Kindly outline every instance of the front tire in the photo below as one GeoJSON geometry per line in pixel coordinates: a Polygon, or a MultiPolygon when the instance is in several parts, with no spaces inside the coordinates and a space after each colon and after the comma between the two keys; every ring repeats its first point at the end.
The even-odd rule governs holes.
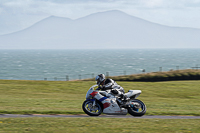
{"type": "Polygon", "coordinates": [[[93,106],[93,101],[92,101],[87,100],[83,102],[82,107],[83,111],[90,116],[98,116],[102,113],[102,109],[99,103],[97,101],[96,104],[97,105],[93,106]]]}
{"type": "Polygon", "coordinates": [[[130,102],[130,107],[128,107],[128,111],[130,115],[131,114],[133,116],[139,117],[143,116],[146,112],[146,105],[141,101],[137,99],[130,99],[129,104],[130,102]]]}

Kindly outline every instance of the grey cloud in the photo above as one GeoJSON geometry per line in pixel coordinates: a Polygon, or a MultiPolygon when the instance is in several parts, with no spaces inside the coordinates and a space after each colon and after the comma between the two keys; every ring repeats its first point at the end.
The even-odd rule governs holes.
{"type": "Polygon", "coordinates": [[[67,3],[65,4],[69,3],[67,4],[80,3],[95,2],[107,3],[108,1],[108,3],[111,2],[123,1],[125,0],[66,0],[68,1],[64,0],[35,0],[38,1],[48,2],[57,3],[67,3]]]}

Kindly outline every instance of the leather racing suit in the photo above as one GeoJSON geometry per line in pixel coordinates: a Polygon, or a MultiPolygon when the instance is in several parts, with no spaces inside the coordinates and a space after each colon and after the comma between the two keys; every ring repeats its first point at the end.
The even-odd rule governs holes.
{"type": "Polygon", "coordinates": [[[102,86],[99,86],[99,90],[100,89],[103,91],[107,90],[111,90],[111,92],[115,95],[120,96],[124,94],[124,90],[123,87],[122,87],[119,85],[113,80],[108,78],[108,80],[107,78],[102,86]]]}

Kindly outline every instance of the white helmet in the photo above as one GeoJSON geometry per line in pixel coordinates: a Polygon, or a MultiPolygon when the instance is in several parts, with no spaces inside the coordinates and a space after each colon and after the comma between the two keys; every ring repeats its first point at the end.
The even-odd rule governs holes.
{"type": "Polygon", "coordinates": [[[97,85],[100,85],[105,79],[105,75],[104,74],[100,74],[96,76],[95,80],[97,81],[97,85]]]}

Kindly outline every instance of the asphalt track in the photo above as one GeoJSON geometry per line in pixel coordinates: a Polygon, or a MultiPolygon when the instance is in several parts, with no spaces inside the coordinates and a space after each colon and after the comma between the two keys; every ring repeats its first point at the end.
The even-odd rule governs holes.
{"type": "MultiPolygon", "coordinates": [[[[150,115],[145,115],[141,117],[134,117],[130,115],[102,115],[95,117],[98,118],[128,118],[145,119],[200,119],[200,116],[166,116],[150,115]]],[[[51,117],[58,118],[56,117],[69,118],[84,118],[93,117],[95,116],[81,115],[51,115],[35,114],[20,115],[18,114],[0,114],[0,118],[20,118],[37,117],[49,117],[53,118],[51,117]]]]}

